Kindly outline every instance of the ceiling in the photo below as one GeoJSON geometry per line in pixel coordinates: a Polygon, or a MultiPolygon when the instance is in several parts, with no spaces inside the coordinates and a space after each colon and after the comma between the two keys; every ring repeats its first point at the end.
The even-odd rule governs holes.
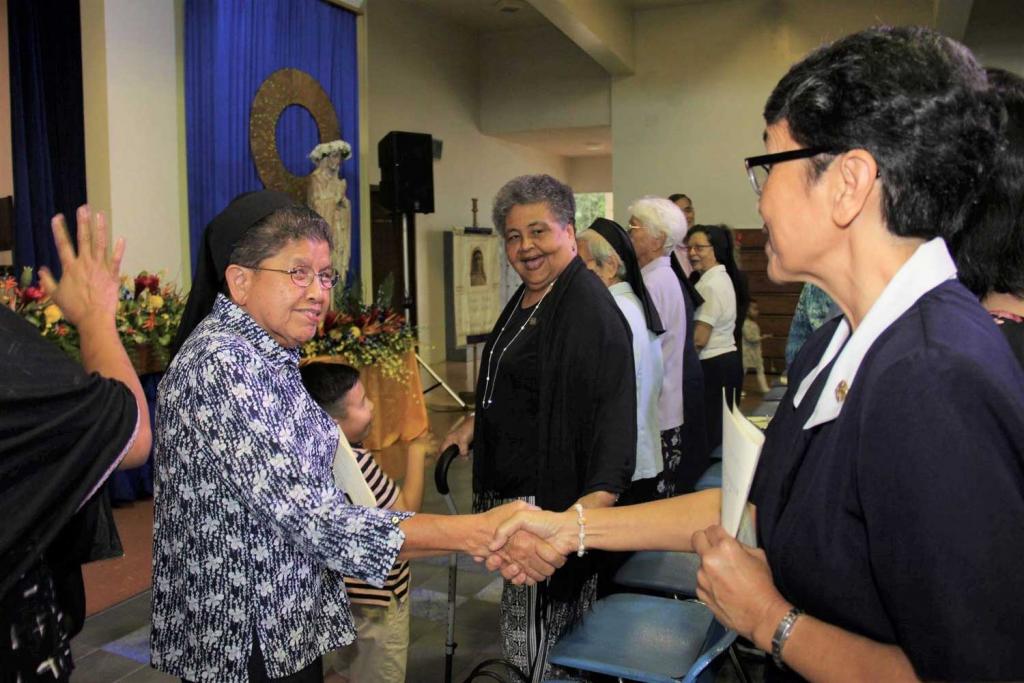
{"type": "MultiPolygon", "coordinates": [[[[410,4],[415,5],[431,13],[439,15],[467,28],[478,31],[496,31],[509,29],[528,28],[547,25],[549,21],[526,0],[404,0],[410,4]],[[518,6],[517,12],[500,11],[518,6]]],[[[709,0],[621,0],[633,10],[643,10],[703,2],[709,0]]]]}

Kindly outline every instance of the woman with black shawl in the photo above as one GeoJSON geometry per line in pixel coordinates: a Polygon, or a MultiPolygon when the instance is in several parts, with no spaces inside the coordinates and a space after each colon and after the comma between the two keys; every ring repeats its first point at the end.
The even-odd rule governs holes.
{"type": "Polygon", "coordinates": [[[149,419],[142,387],[118,336],[114,322],[119,290],[119,267],[125,244],[119,239],[111,256],[107,254],[108,237],[102,213],[92,226],[88,209],[82,206],[77,213],[79,254],[75,252],[60,215],[53,219],[53,234],[64,274],[59,284],[48,270],[41,269],[41,286],[80,334],[82,366],[76,364],[17,315],[0,306],[0,452],[0,602],[0,681],[67,680],[73,667],[69,642],[84,620],[84,592],[79,565],[97,558],[102,545],[118,545],[115,531],[109,525],[109,502],[96,493],[115,467],[135,467],[147,458],[151,441],[149,419]],[[105,535],[104,543],[96,544],[97,535],[105,535]]]}
{"type": "MultiPolygon", "coordinates": [[[[636,443],[636,392],[629,327],[605,286],[589,272],[576,254],[573,189],[547,175],[517,177],[504,186],[494,200],[493,220],[505,243],[507,258],[524,282],[497,320],[482,356],[483,367],[476,387],[476,413],[452,429],[443,446],[458,444],[462,454],[474,449],[474,507],[485,510],[511,499],[525,499],[546,509],[573,510],[582,517],[585,509],[611,506],[628,485],[634,471],[636,443]]],[[[590,557],[574,556],[546,584],[526,589],[506,583],[500,610],[504,656],[538,680],[551,674],[546,662],[549,646],[586,611],[595,596],[596,574],[590,557]]]]}

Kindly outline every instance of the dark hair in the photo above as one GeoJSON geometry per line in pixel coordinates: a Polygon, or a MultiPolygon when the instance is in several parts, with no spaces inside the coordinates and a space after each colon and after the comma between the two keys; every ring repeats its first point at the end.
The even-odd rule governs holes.
{"type": "Polygon", "coordinates": [[[729,276],[734,288],[736,300],[736,323],[737,329],[741,327],[751,300],[749,294],[749,288],[745,274],[740,271],[734,256],[734,241],[731,229],[725,224],[713,225],[697,224],[688,230],[686,237],[687,241],[694,233],[704,233],[712,247],[717,262],[724,266],[729,276]]]}
{"type": "Polygon", "coordinates": [[[571,187],[546,174],[519,176],[507,182],[499,191],[493,201],[492,219],[499,234],[504,235],[506,218],[514,206],[539,203],[547,203],[554,217],[564,225],[575,224],[575,198],[571,187]]]}
{"type": "Polygon", "coordinates": [[[967,227],[954,239],[952,251],[957,262],[959,278],[979,298],[990,292],[1007,293],[1024,298],[1024,78],[1000,69],[986,69],[992,90],[1001,100],[1006,110],[1006,119],[1004,147],[997,158],[995,170],[967,227]]]}
{"type": "Polygon", "coordinates": [[[255,268],[265,259],[271,257],[291,241],[304,239],[326,242],[332,252],[334,247],[331,228],[321,216],[308,207],[296,205],[279,209],[259,221],[246,231],[244,235],[231,252],[228,263],[255,268]]]}
{"type": "MultiPolygon", "coordinates": [[[[839,153],[855,148],[867,150],[877,160],[883,189],[883,214],[889,231],[896,235],[929,238],[942,235],[948,241],[964,227],[971,206],[989,175],[999,139],[1000,107],[988,90],[984,72],[966,47],[930,29],[919,27],[875,27],[853,34],[818,49],[791,68],[774,89],[765,106],[764,119],[768,125],[786,121],[793,139],[804,147],[820,147],[839,153]]],[[[830,164],[832,156],[818,156],[811,163],[812,180],[830,164]]]]}
{"type": "Polygon", "coordinates": [[[673,202],[676,202],[681,199],[685,199],[691,202],[692,206],[692,201],[686,194],[680,193],[676,193],[669,196],[668,199],[673,202]]]}
{"type": "Polygon", "coordinates": [[[334,363],[314,362],[301,366],[300,371],[303,384],[316,403],[331,415],[341,418],[345,418],[342,401],[359,379],[359,371],[348,365],[334,363]]]}

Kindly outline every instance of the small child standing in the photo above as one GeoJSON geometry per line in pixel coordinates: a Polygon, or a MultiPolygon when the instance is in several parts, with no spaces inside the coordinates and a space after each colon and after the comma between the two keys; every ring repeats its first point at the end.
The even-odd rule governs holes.
{"type": "Polygon", "coordinates": [[[771,336],[766,334],[762,334],[756,319],[760,316],[757,301],[751,298],[746,319],[743,324],[742,333],[742,357],[745,375],[749,369],[754,369],[757,376],[758,386],[761,393],[767,393],[770,388],[766,379],[762,350],[762,340],[771,336]]]}
{"type": "MultiPolygon", "coordinates": [[[[345,577],[345,583],[357,631],[357,641],[324,657],[325,669],[333,669],[353,683],[401,683],[405,681],[410,622],[409,601],[410,571],[408,561],[398,561],[391,570],[383,587],[379,589],[356,579],[345,577]]],[[[404,488],[400,488],[381,469],[369,451],[361,447],[361,441],[368,436],[373,417],[374,404],[367,396],[356,369],[346,365],[330,363],[312,363],[301,367],[302,380],[312,397],[336,422],[351,444],[360,470],[380,508],[417,512],[422,504],[424,465],[429,443],[415,440],[409,447],[404,488]]]]}

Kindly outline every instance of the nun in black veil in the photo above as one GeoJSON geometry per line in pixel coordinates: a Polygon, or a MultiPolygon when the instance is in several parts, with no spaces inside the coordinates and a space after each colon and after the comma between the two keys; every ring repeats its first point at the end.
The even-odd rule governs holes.
{"type": "Polygon", "coordinates": [[[619,505],[653,501],[657,496],[656,487],[663,468],[658,415],[658,400],[661,390],[663,369],[661,345],[658,338],[664,331],[658,312],[645,287],[633,246],[627,232],[614,221],[598,218],[578,236],[580,257],[608,288],[630,327],[636,379],[637,437],[637,453],[635,469],[628,489],[620,496],[619,505]]]}

